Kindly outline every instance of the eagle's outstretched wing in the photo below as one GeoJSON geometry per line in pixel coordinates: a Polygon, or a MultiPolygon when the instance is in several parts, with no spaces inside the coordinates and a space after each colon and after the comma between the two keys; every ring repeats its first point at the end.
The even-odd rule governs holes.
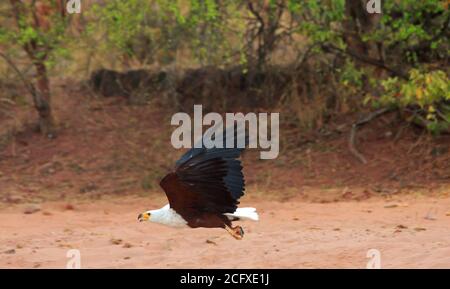
{"type": "Polygon", "coordinates": [[[177,163],[175,172],[169,173],[160,183],[168,198],[171,209],[172,208],[182,216],[199,212],[207,212],[220,214],[227,213],[234,213],[239,203],[238,199],[244,194],[245,184],[241,163],[238,159],[244,148],[214,148],[208,149],[204,147],[202,148],[193,148],[183,155],[177,163]]]}

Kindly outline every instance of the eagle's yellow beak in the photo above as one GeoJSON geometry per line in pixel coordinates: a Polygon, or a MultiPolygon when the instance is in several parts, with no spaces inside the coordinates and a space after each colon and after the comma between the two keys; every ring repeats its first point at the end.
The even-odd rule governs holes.
{"type": "Polygon", "coordinates": [[[138,219],[139,222],[146,221],[150,218],[150,213],[144,212],[146,213],[143,213],[139,214],[138,219]]]}

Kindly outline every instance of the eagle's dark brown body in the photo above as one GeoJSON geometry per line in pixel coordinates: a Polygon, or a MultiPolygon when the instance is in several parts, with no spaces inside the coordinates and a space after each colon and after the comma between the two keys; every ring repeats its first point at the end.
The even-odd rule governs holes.
{"type": "Polygon", "coordinates": [[[187,221],[187,225],[192,228],[204,227],[207,228],[225,228],[225,225],[231,226],[231,222],[228,217],[219,212],[211,212],[207,210],[200,210],[196,207],[195,203],[199,201],[199,196],[189,188],[189,185],[180,182],[179,178],[175,172],[172,172],[164,177],[160,184],[166,193],[171,207],[187,221]]]}
{"type": "Polygon", "coordinates": [[[231,222],[226,216],[222,215],[220,216],[216,214],[212,213],[201,213],[194,215],[190,216],[187,218],[188,226],[192,228],[197,228],[201,227],[208,228],[225,228],[226,225],[231,226],[231,222]]]}

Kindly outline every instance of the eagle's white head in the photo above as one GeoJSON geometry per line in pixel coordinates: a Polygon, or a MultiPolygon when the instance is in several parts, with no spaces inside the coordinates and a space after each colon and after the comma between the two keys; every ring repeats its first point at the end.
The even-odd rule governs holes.
{"type": "Polygon", "coordinates": [[[148,221],[151,219],[151,211],[148,211],[144,212],[138,215],[138,220],[139,222],[148,221]]]}
{"type": "Polygon", "coordinates": [[[169,204],[167,204],[167,205],[159,209],[153,210],[149,210],[139,214],[138,219],[139,222],[148,221],[159,223],[161,218],[164,218],[166,214],[167,216],[167,211],[169,208],[169,204]]]}
{"type": "Polygon", "coordinates": [[[182,227],[186,226],[187,222],[178,214],[174,210],[170,208],[169,203],[167,205],[159,209],[154,210],[150,210],[142,213],[138,215],[138,221],[142,222],[147,221],[175,227],[182,227]]]}

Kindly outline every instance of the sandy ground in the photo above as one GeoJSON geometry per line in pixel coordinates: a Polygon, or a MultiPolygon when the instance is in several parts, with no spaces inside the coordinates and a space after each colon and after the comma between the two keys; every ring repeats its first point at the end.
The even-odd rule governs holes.
{"type": "Polygon", "coordinates": [[[376,249],[380,252],[381,268],[450,268],[450,198],[433,199],[424,197],[410,197],[399,201],[379,199],[372,199],[362,202],[344,202],[320,204],[297,201],[284,202],[249,200],[243,202],[243,206],[256,206],[261,216],[260,222],[241,223],[247,233],[242,241],[235,240],[223,229],[173,229],[150,223],[138,223],[136,217],[141,211],[163,205],[163,199],[153,200],[137,198],[114,199],[89,202],[73,203],[73,209],[64,203],[44,203],[40,211],[32,214],[23,214],[24,205],[17,205],[0,211],[0,268],[65,268],[68,260],[67,251],[72,248],[79,249],[81,256],[81,267],[86,268],[287,268],[365,268],[369,260],[366,253],[370,249],[376,249]]]}

